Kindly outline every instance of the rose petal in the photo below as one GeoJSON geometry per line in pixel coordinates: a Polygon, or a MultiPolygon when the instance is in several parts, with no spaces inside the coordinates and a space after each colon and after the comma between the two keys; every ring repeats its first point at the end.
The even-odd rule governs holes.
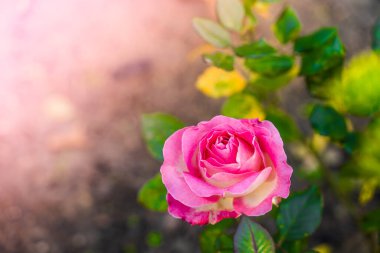
{"type": "MultiPolygon", "coordinates": [[[[254,154],[244,163],[241,166],[240,172],[241,171],[258,171],[264,164],[264,156],[262,152],[258,143],[255,138],[253,141],[253,145],[255,148],[254,154]]],[[[266,165],[269,166],[271,165],[266,165]]]]}
{"type": "Polygon", "coordinates": [[[238,163],[226,164],[222,164],[218,162],[214,159],[212,158],[207,159],[209,160],[201,160],[199,164],[200,169],[202,168],[206,169],[206,171],[207,175],[211,175],[210,176],[216,173],[223,172],[227,172],[234,173],[240,169],[240,165],[238,163]]]}
{"type": "Polygon", "coordinates": [[[184,173],[184,178],[186,182],[189,187],[196,195],[201,197],[220,196],[226,196],[230,197],[235,196],[240,196],[248,193],[252,191],[258,187],[264,182],[271,172],[272,168],[268,167],[261,171],[257,172],[249,172],[242,174],[219,173],[212,176],[215,177],[209,178],[199,178],[192,175],[188,173],[184,173]],[[226,187],[222,184],[224,183],[226,187]]]}
{"type": "Polygon", "coordinates": [[[279,196],[285,198],[289,195],[290,179],[293,171],[292,167],[287,164],[287,157],[284,150],[283,146],[283,142],[277,129],[271,122],[267,121],[260,122],[253,120],[249,120],[250,124],[255,124],[255,131],[257,139],[261,148],[262,152],[267,154],[270,159],[264,159],[265,166],[273,166],[275,169],[279,180],[278,184],[285,189],[285,188],[289,189],[285,191],[280,191],[283,196],[279,196]]]}
{"type": "Polygon", "coordinates": [[[200,142],[204,136],[212,130],[218,130],[218,126],[222,132],[232,128],[233,131],[242,130],[240,131],[246,130],[245,128],[246,126],[239,120],[224,116],[220,115],[216,116],[209,121],[204,121],[200,122],[197,126],[193,127],[188,127],[183,134],[182,139],[182,149],[184,156],[184,160],[188,168],[193,174],[197,174],[196,158],[197,160],[196,151],[198,150],[198,146],[200,142]],[[228,126],[224,128],[219,125],[228,126]]]}
{"type": "Polygon", "coordinates": [[[242,181],[228,188],[227,193],[226,191],[225,196],[230,196],[237,197],[242,196],[246,194],[248,194],[253,191],[257,188],[264,182],[265,182],[270,175],[272,168],[268,167],[258,172],[254,172],[254,174],[250,177],[248,177],[242,181]]]}
{"type": "Polygon", "coordinates": [[[195,174],[197,174],[198,173],[197,168],[197,156],[196,156],[198,149],[198,145],[197,145],[202,135],[200,132],[198,127],[190,127],[185,130],[183,135],[182,136],[182,145],[181,149],[183,153],[185,163],[189,171],[190,171],[195,174]]]}
{"type": "Polygon", "coordinates": [[[250,193],[246,195],[239,198],[234,198],[234,209],[237,211],[249,216],[257,216],[262,215],[268,212],[272,209],[272,197],[276,187],[277,183],[277,177],[274,169],[268,179],[264,182],[257,188],[250,193]]]}
{"type": "Polygon", "coordinates": [[[212,158],[219,161],[220,163],[224,163],[223,159],[217,155],[218,154],[213,151],[216,151],[212,148],[218,136],[219,135],[224,133],[220,131],[211,131],[210,133],[203,137],[198,146],[199,154],[199,159],[205,159],[212,158]]]}
{"type": "Polygon", "coordinates": [[[227,163],[231,163],[236,162],[236,156],[228,149],[230,148],[222,149],[218,149],[217,147],[213,146],[211,148],[212,154],[213,155],[208,157],[217,158],[222,161],[220,162],[227,163]]]}
{"type": "Polygon", "coordinates": [[[282,197],[284,198],[288,197],[289,193],[290,183],[290,179],[293,171],[292,167],[287,164],[287,157],[284,150],[283,146],[283,142],[278,131],[271,122],[267,121],[262,121],[260,127],[264,127],[270,132],[270,136],[258,135],[258,139],[260,144],[261,150],[269,156],[270,160],[273,164],[277,174],[279,180],[278,183],[279,187],[284,189],[278,189],[279,193],[278,197],[282,197]]]}
{"type": "Polygon", "coordinates": [[[178,171],[188,171],[186,164],[185,165],[183,154],[181,149],[182,137],[183,133],[188,129],[184,128],[179,130],[174,133],[165,141],[163,149],[164,165],[176,167],[178,171]]]}
{"type": "Polygon", "coordinates": [[[175,198],[185,204],[192,207],[197,207],[202,205],[215,203],[218,199],[218,197],[204,198],[198,196],[193,193],[188,186],[185,181],[183,177],[183,172],[186,171],[186,167],[184,167],[183,157],[181,151],[181,141],[183,133],[187,129],[183,129],[176,132],[166,140],[163,151],[165,160],[160,170],[162,175],[162,180],[168,191],[175,198]]]}
{"type": "Polygon", "coordinates": [[[287,157],[283,148],[283,143],[278,131],[271,122],[267,121],[260,122],[254,121],[250,121],[251,124],[255,124],[255,133],[265,158],[264,161],[266,165],[273,166],[274,169],[266,182],[254,191],[247,195],[240,198],[236,198],[234,201],[234,208],[238,211],[251,216],[255,216],[264,214],[268,212],[272,209],[272,199],[275,197],[287,198],[289,194],[290,183],[290,179],[293,170],[286,162],[287,157]]]}
{"type": "Polygon", "coordinates": [[[246,162],[254,153],[254,151],[255,151],[253,146],[245,141],[239,138],[238,139],[239,144],[238,146],[238,150],[236,155],[236,159],[237,163],[242,164],[246,162]]]}
{"type": "Polygon", "coordinates": [[[175,199],[168,193],[167,198],[169,208],[168,206],[168,211],[173,217],[180,218],[193,225],[197,225],[214,224],[225,218],[236,218],[240,216],[237,212],[229,210],[222,210],[214,209],[218,206],[206,206],[201,209],[192,208],[183,204],[175,199]]]}

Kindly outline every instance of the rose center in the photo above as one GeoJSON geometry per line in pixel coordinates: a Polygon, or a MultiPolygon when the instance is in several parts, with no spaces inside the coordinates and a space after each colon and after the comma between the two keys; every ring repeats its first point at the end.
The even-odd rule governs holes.
{"type": "Polygon", "coordinates": [[[216,148],[221,149],[221,150],[226,149],[226,145],[228,144],[230,137],[224,136],[219,136],[216,141],[214,145],[215,145],[216,148]]]}

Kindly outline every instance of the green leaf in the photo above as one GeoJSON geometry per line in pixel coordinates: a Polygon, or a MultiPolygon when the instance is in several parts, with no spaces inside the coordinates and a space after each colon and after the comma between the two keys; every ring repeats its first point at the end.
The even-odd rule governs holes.
{"type": "Polygon", "coordinates": [[[279,88],[290,83],[294,78],[296,78],[299,72],[299,67],[295,63],[292,68],[292,69],[285,73],[284,74],[273,77],[268,77],[256,74],[252,74],[251,76],[250,85],[254,91],[253,95],[254,94],[261,91],[265,93],[265,92],[269,92],[270,93],[279,88]]]}
{"type": "Polygon", "coordinates": [[[365,215],[362,221],[361,226],[365,231],[370,232],[380,231],[380,209],[376,209],[370,212],[365,215]]]}
{"type": "Polygon", "coordinates": [[[267,3],[275,3],[281,1],[279,0],[258,0],[258,2],[267,3]]]}
{"type": "Polygon", "coordinates": [[[348,132],[345,120],[346,119],[333,108],[329,106],[319,105],[315,105],[313,109],[309,118],[311,125],[315,131],[321,135],[330,137],[335,140],[340,140],[344,139],[348,132]]]}
{"type": "Polygon", "coordinates": [[[235,224],[235,220],[231,219],[226,219],[214,225],[210,225],[206,226],[204,230],[200,233],[200,237],[199,239],[201,251],[203,253],[216,253],[214,252],[224,253],[233,252],[233,239],[228,230],[235,224]]]}
{"type": "Polygon", "coordinates": [[[304,253],[308,243],[306,239],[302,239],[304,240],[288,241],[284,242],[281,246],[281,249],[285,250],[285,252],[294,253],[304,253]]]}
{"type": "Polygon", "coordinates": [[[234,49],[235,52],[238,56],[246,58],[258,58],[269,55],[273,55],[276,51],[273,47],[268,44],[265,40],[261,39],[261,40],[255,42],[242,45],[234,49]]]}
{"type": "Polygon", "coordinates": [[[319,74],[332,68],[342,63],[345,55],[345,50],[343,45],[339,37],[335,37],[334,39],[330,41],[327,45],[319,49],[304,55],[303,55],[302,59],[301,72],[302,75],[307,75],[307,76],[319,74]]]}
{"type": "Polygon", "coordinates": [[[194,18],[193,21],[193,25],[197,32],[204,40],[213,45],[217,47],[223,48],[228,46],[231,44],[231,40],[229,32],[227,30],[217,23],[213,21],[207,19],[199,18],[194,18]]]}
{"type": "Polygon", "coordinates": [[[253,118],[260,118],[261,120],[265,118],[265,115],[261,106],[257,100],[252,96],[248,94],[240,93],[241,94],[236,94],[228,98],[223,105],[222,110],[223,115],[235,118],[244,118],[248,119],[253,118]]]}
{"type": "Polygon", "coordinates": [[[162,235],[158,232],[154,232],[152,231],[147,234],[146,242],[150,248],[155,248],[159,247],[162,243],[163,237],[162,239],[162,235]]]}
{"type": "Polygon", "coordinates": [[[373,28],[373,34],[372,49],[375,50],[380,50],[380,17],[379,17],[376,22],[373,28]]]}
{"type": "Polygon", "coordinates": [[[300,132],[296,124],[292,118],[285,112],[279,109],[275,108],[271,108],[266,111],[267,116],[266,119],[272,122],[276,127],[279,131],[282,138],[285,142],[289,142],[297,140],[300,136],[300,132]]]}
{"type": "Polygon", "coordinates": [[[281,240],[296,240],[304,238],[308,236],[314,232],[317,228],[321,222],[322,208],[322,197],[320,193],[317,188],[313,186],[305,191],[293,194],[289,198],[282,201],[280,205],[280,210],[276,220],[277,226],[279,230],[281,240]]]}
{"type": "Polygon", "coordinates": [[[165,187],[163,183],[162,184],[161,174],[159,173],[145,183],[139,191],[138,194],[138,201],[147,208],[154,211],[164,212],[167,210],[168,204],[167,206],[166,196],[167,192],[165,187]]]}
{"type": "Polygon", "coordinates": [[[329,85],[334,79],[338,80],[342,71],[342,68],[345,55],[345,48],[338,35],[336,28],[323,28],[310,35],[299,38],[295,41],[294,49],[301,54],[302,61],[300,74],[305,76],[308,90],[312,96],[326,99],[331,94],[329,85]]]}
{"type": "Polygon", "coordinates": [[[159,113],[155,113],[151,114],[146,114],[142,116],[142,133],[145,141],[147,145],[148,150],[154,158],[162,161],[163,159],[162,149],[167,138],[177,130],[185,126],[183,122],[173,116],[167,114],[159,113]]]}
{"type": "Polygon", "coordinates": [[[298,35],[301,30],[301,24],[299,20],[295,11],[290,7],[286,7],[281,14],[274,26],[274,32],[277,38],[280,42],[284,44],[297,38],[298,35]]]}
{"type": "Polygon", "coordinates": [[[223,69],[227,71],[232,71],[234,68],[234,60],[233,56],[219,52],[215,52],[217,53],[209,54],[205,55],[204,58],[206,61],[206,62],[210,63],[215,66],[219,68],[223,69]]]}
{"type": "Polygon", "coordinates": [[[274,243],[270,235],[263,227],[256,223],[252,221],[247,217],[243,217],[240,222],[239,226],[235,234],[234,239],[235,253],[275,253],[275,248],[274,243]]]}
{"type": "Polygon", "coordinates": [[[306,36],[300,37],[295,41],[294,50],[297,52],[301,53],[309,51],[312,51],[321,47],[337,37],[337,29],[332,27],[325,27],[327,28],[322,28],[315,32],[311,34],[306,36]]]}
{"type": "Polygon", "coordinates": [[[347,134],[343,141],[343,147],[346,152],[350,154],[352,154],[357,148],[359,144],[359,134],[355,132],[351,132],[347,134]]]}
{"type": "Polygon", "coordinates": [[[343,67],[343,62],[337,62],[337,65],[317,74],[305,76],[308,92],[313,96],[322,99],[326,99],[333,94],[331,94],[332,83],[341,78],[342,71],[343,67]]]}
{"type": "Polygon", "coordinates": [[[245,66],[252,71],[265,76],[268,77],[275,77],[289,71],[292,67],[294,63],[294,59],[292,57],[288,56],[282,56],[268,55],[270,56],[265,56],[260,58],[254,59],[246,59],[245,62],[245,66]]]}
{"type": "Polygon", "coordinates": [[[219,19],[223,25],[224,26],[229,29],[236,31],[240,31],[242,24],[244,16],[244,7],[241,1],[239,0],[218,0],[217,3],[217,12],[219,19]]]}

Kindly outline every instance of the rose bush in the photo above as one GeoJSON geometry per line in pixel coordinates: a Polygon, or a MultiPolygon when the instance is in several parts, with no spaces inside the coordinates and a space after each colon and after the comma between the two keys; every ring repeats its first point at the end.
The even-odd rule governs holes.
{"type": "Polygon", "coordinates": [[[262,215],[272,210],[272,202],[278,202],[279,198],[287,198],[289,194],[290,180],[292,169],[286,162],[287,158],[283,148],[283,143],[278,131],[271,122],[247,119],[239,120],[223,116],[217,116],[209,121],[200,123],[196,126],[191,126],[178,130],[166,140],[163,151],[164,161],[161,167],[162,180],[168,191],[167,198],[169,206],[168,210],[171,215],[193,224],[201,225],[210,223],[214,224],[225,218],[235,218],[243,214],[250,216],[262,215]]]}

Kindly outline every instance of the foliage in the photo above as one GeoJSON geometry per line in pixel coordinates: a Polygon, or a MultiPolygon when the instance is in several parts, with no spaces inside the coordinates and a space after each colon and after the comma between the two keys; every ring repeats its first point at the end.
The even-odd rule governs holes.
{"type": "Polygon", "coordinates": [[[308,236],[314,232],[319,225],[321,221],[322,199],[321,195],[316,187],[312,187],[305,191],[300,193],[294,194],[290,197],[282,202],[277,219],[277,226],[278,226],[281,239],[279,240],[294,240],[301,239],[308,236]]]}
{"type": "MultiPolygon", "coordinates": [[[[311,185],[305,191],[293,193],[279,204],[279,208],[274,210],[271,215],[275,217],[277,233],[269,232],[256,222],[247,217],[241,217],[236,232],[233,220],[225,220],[215,225],[206,226],[200,234],[200,247],[203,252],[244,252],[290,252],[295,253],[333,251],[329,245],[321,244],[313,249],[309,249],[308,240],[317,229],[322,220],[323,200],[321,192],[315,184],[327,185],[329,190],[347,209],[365,237],[379,230],[379,208],[365,209],[374,200],[380,184],[380,147],[380,53],[380,19],[375,23],[372,33],[372,51],[367,51],[353,57],[345,64],[346,50],[336,27],[323,27],[309,34],[301,34],[302,26],[295,9],[284,5],[275,22],[271,24],[274,35],[278,42],[270,38],[264,38],[256,28],[260,23],[256,16],[257,9],[276,4],[277,0],[217,0],[216,7],[218,21],[202,18],[194,18],[193,24],[198,34],[208,43],[220,49],[202,56],[209,65],[196,81],[196,87],[207,96],[217,99],[225,98],[221,111],[224,115],[236,118],[256,118],[269,120],[277,127],[285,143],[291,142],[294,156],[304,162],[295,171],[295,175],[307,185],[311,185]],[[297,77],[303,78],[306,88],[313,99],[312,103],[305,104],[303,112],[292,108],[291,113],[282,108],[281,94],[282,88],[290,84],[297,77]],[[340,165],[339,170],[332,169],[323,156],[329,147],[338,148],[347,155],[346,164],[340,165]],[[357,115],[365,118],[370,124],[355,125],[348,115],[357,115]],[[298,127],[297,123],[300,119],[310,123],[310,131],[298,127]]],[[[162,149],[165,139],[184,124],[174,117],[164,114],[149,114],[144,116],[142,121],[143,135],[151,154],[157,159],[162,160],[162,149]]],[[[165,189],[158,174],[144,185],[138,196],[139,201],[150,209],[160,211],[166,210],[165,189]]]]}
{"type": "Polygon", "coordinates": [[[296,39],[298,35],[301,30],[301,25],[300,20],[299,22],[296,12],[290,7],[286,7],[288,8],[285,8],[275,24],[274,28],[274,32],[276,36],[281,43],[287,43],[292,40],[296,39]]]}
{"type": "Polygon", "coordinates": [[[185,125],[179,120],[173,116],[167,114],[159,113],[155,113],[153,114],[147,114],[142,116],[142,133],[145,140],[147,144],[148,151],[152,154],[153,157],[159,160],[163,160],[162,150],[164,145],[165,140],[174,132],[181,128],[185,125]]]}
{"type": "Polygon", "coordinates": [[[209,54],[205,55],[204,57],[205,61],[217,67],[227,71],[232,71],[234,68],[234,60],[233,56],[219,52],[215,52],[217,53],[209,54]]]}
{"type": "Polygon", "coordinates": [[[265,41],[265,40],[262,39],[255,42],[253,42],[241,45],[235,48],[234,47],[234,51],[238,57],[251,58],[253,59],[275,54],[276,50],[265,41]]]}
{"type": "Polygon", "coordinates": [[[343,139],[347,134],[347,128],[346,123],[344,117],[340,114],[333,108],[329,106],[315,105],[311,113],[310,117],[310,121],[311,125],[316,132],[322,135],[331,137],[332,139],[339,140],[343,139]]]}
{"type": "Polygon", "coordinates": [[[243,217],[235,234],[234,238],[235,252],[240,253],[275,253],[275,246],[273,241],[270,235],[263,227],[247,218],[248,217],[243,217]]]}
{"type": "Polygon", "coordinates": [[[379,73],[380,65],[380,55],[374,52],[364,52],[352,58],[343,71],[341,78],[333,81],[329,98],[332,104],[341,110],[354,115],[365,116],[370,116],[375,113],[380,111],[380,77],[379,73]]]}
{"type": "Polygon", "coordinates": [[[148,180],[140,190],[138,194],[138,201],[144,205],[147,208],[154,211],[159,211],[163,212],[166,211],[168,206],[166,200],[166,189],[162,182],[161,175],[162,174],[158,173],[152,179],[148,180]]]}
{"type": "Polygon", "coordinates": [[[154,248],[159,247],[162,242],[162,235],[160,233],[156,232],[151,232],[147,234],[147,236],[146,241],[149,247],[154,248]]]}
{"type": "Polygon", "coordinates": [[[279,131],[282,138],[285,142],[290,142],[298,140],[301,134],[296,124],[291,116],[289,115],[284,111],[280,109],[275,107],[271,107],[266,110],[267,115],[266,119],[270,121],[276,126],[279,131]]]}
{"type": "Polygon", "coordinates": [[[226,116],[237,118],[258,118],[262,120],[265,118],[265,114],[258,101],[252,96],[248,94],[243,93],[239,93],[232,96],[227,99],[224,104],[222,108],[222,114],[226,116]]]}
{"type": "Polygon", "coordinates": [[[235,93],[237,93],[243,90],[246,84],[246,82],[240,73],[236,71],[226,71],[220,68],[212,66],[206,69],[198,78],[196,82],[196,87],[205,94],[213,98],[217,98],[222,97],[229,96],[235,93]]]}
{"type": "Polygon", "coordinates": [[[231,219],[226,219],[214,225],[209,225],[201,232],[199,242],[200,240],[200,247],[203,253],[213,253],[217,252],[224,253],[231,252],[234,246],[233,239],[230,235],[229,231],[233,226],[235,222],[231,219]]]}
{"type": "Polygon", "coordinates": [[[373,28],[373,39],[372,46],[373,50],[380,50],[380,18],[378,18],[373,28]]]}

